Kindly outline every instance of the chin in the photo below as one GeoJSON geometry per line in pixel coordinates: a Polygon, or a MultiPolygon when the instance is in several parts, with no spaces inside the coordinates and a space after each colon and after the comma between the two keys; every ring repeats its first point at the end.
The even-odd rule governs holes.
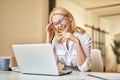
{"type": "Polygon", "coordinates": [[[59,30],[58,32],[60,33],[65,32],[67,32],[67,30],[59,30]]]}
{"type": "Polygon", "coordinates": [[[68,30],[66,25],[65,25],[60,29],[57,31],[60,33],[69,31],[68,30]]]}

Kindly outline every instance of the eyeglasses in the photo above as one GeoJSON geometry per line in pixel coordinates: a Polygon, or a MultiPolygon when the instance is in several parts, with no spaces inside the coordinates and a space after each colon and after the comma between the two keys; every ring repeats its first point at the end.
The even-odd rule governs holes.
{"type": "Polygon", "coordinates": [[[64,19],[65,15],[64,17],[59,19],[58,22],[55,22],[51,25],[53,25],[53,27],[57,28],[60,23],[61,26],[64,22],[64,19]]]}

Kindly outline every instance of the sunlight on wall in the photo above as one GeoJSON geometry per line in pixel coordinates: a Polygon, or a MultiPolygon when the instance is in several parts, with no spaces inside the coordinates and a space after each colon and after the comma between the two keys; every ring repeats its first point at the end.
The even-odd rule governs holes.
{"type": "Polygon", "coordinates": [[[45,36],[46,32],[45,31],[45,27],[48,22],[48,0],[0,0],[0,32],[0,56],[14,56],[11,45],[13,44],[22,43],[38,43],[45,42],[45,36]]]}

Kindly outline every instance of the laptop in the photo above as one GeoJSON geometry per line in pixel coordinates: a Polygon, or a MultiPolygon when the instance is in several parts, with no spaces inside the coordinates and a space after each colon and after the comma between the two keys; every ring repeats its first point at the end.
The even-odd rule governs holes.
{"type": "Polygon", "coordinates": [[[20,67],[20,72],[23,73],[32,74],[36,74],[51,75],[62,75],[67,74],[73,72],[71,71],[62,71],[64,70],[59,71],[55,58],[55,57],[52,45],[50,44],[14,44],[12,45],[13,51],[14,52],[17,62],[19,69],[20,67]]]}

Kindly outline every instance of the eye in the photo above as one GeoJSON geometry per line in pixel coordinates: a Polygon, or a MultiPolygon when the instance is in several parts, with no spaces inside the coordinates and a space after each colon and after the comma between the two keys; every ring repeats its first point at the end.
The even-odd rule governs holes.
{"type": "Polygon", "coordinates": [[[56,23],[55,21],[53,24],[54,27],[58,25],[57,21],[56,23]]]}
{"type": "Polygon", "coordinates": [[[59,22],[61,25],[64,20],[64,18],[60,18],[62,19],[59,19],[58,23],[59,22]]]}

